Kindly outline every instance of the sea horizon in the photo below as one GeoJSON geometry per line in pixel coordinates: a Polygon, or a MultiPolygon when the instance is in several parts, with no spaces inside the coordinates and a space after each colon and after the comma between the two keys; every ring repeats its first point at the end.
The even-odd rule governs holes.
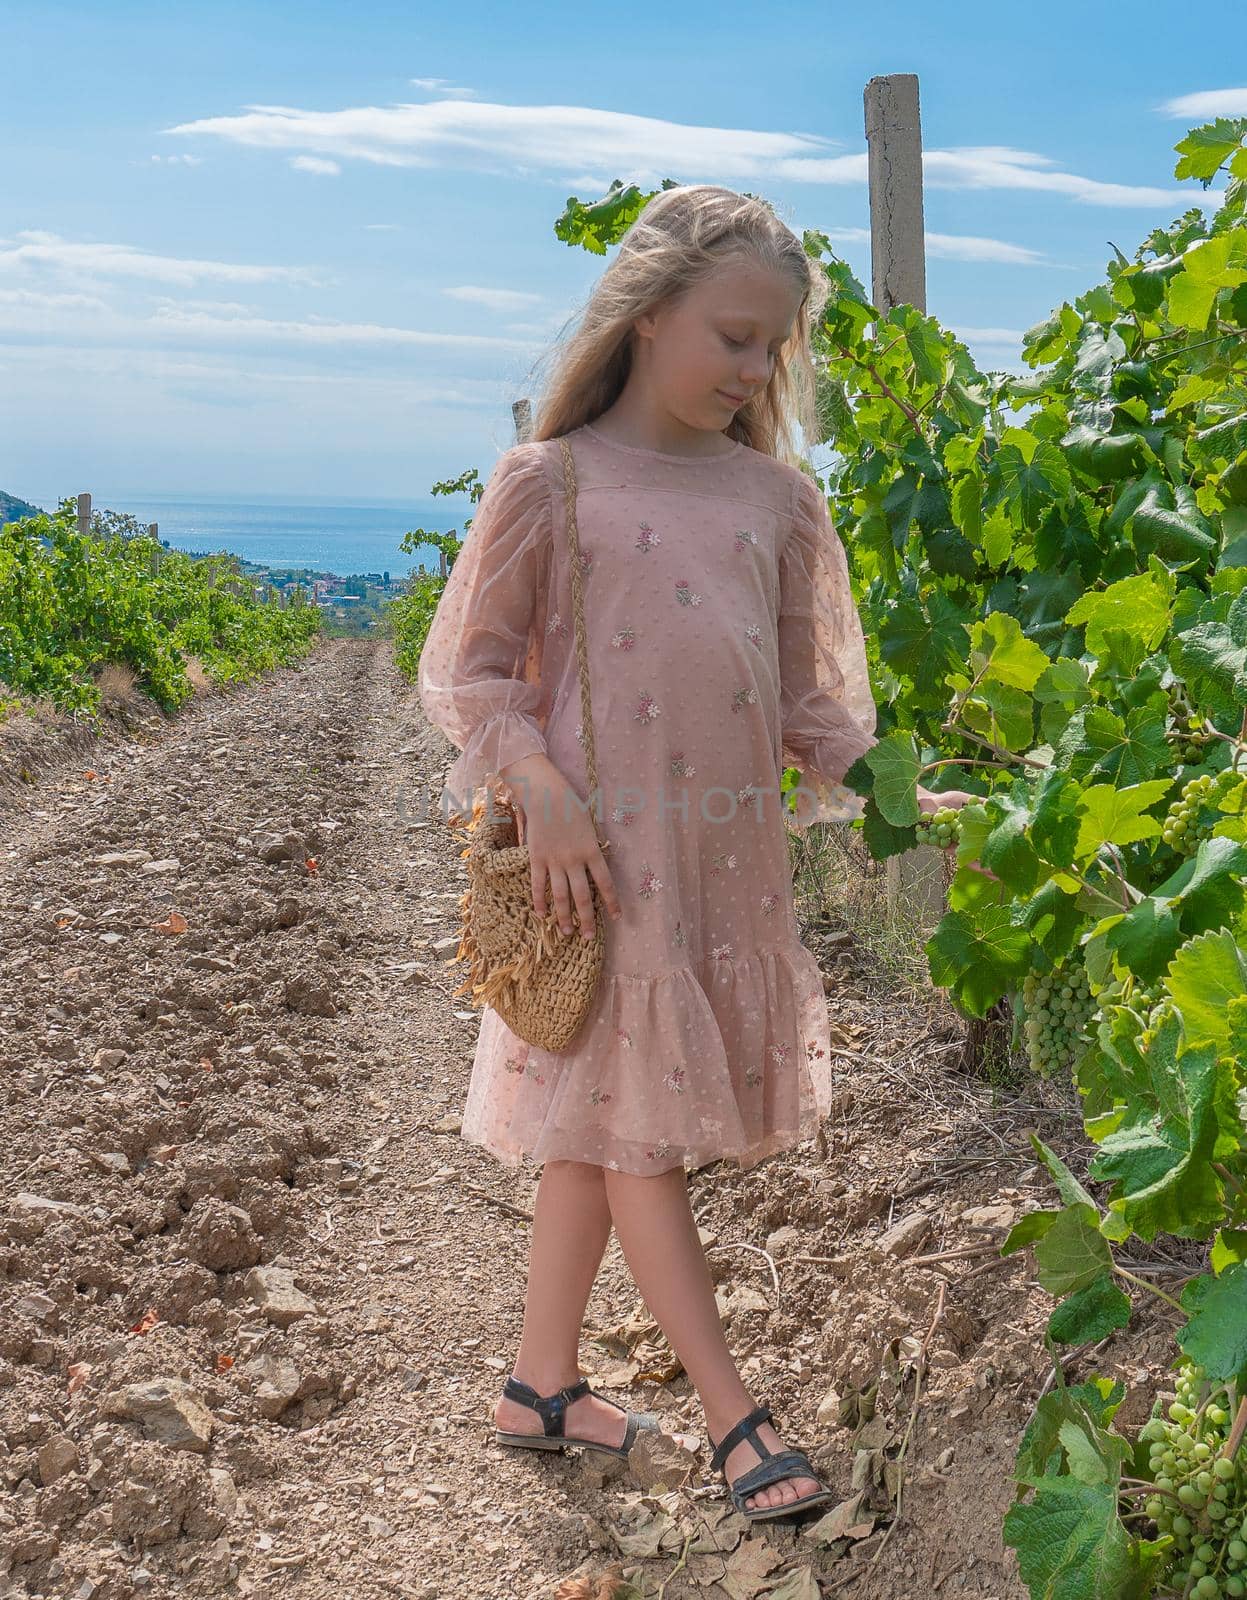
{"type": "MultiPolygon", "coordinates": [[[[92,494],[93,509],[127,513],[148,524],[157,523],[159,539],[172,548],[202,554],[223,550],[257,564],[279,568],[303,568],[345,576],[356,573],[389,571],[392,577],[437,566],[436,552],[428,548],[419,559],[398,548],[404,532],[417,527],[442,532],[458,529],[475,508],[467,502],[457,513],[448,503],[384,498],[341,498],[263,494],[238,496],[214,492],[157,495],[110,492],[92,494]]],[[[57,496],[29,501],[49,512],[56,508],[57,496]]]]}

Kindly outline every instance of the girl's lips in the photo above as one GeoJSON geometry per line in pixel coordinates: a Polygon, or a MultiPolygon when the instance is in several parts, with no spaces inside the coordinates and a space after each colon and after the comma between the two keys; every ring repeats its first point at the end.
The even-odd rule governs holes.
{"type": "Polygon", "coordinates": [[[738,407],[745,403],[744,398],[735,396],[724,391],[718,391],[722,397],[734,406],[738,407]]]}

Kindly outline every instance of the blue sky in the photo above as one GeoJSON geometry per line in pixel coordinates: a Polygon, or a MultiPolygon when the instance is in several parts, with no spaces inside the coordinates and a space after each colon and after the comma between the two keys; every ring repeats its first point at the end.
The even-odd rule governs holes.
{"type": "Polygon", "coordinates": [[[226,493],[424,500],[431,482],[491,463],[512,440],[510,407],[550,340],[586,296],[603,262],[554,239],[553,223],[571,193],[592,199],[614,179],[712,181],[767,194],[792,228],[820,227],[869,281],[862,87],[876,73],[918,72],[922,95],[929,310],[962,333],[982,364],[1017,367],[1019,333],[1101,277],[1112,240],[1130,255],[1143,236],[1203,195],[1172,180],[1173,142],[1214,113],[1247,114],[1242,0],[1205,0],[1195,25],[1143,26],[1137,9],[1053,0],[1041,7],[907,0],[868,7],[771,1],[764,7],[476,3],[464,8],[306,0],[297,4],[0,3],[5,48],[0,286],[0,487],[45,504],[85,488],[119,506],[126,494],[226,493]]]}

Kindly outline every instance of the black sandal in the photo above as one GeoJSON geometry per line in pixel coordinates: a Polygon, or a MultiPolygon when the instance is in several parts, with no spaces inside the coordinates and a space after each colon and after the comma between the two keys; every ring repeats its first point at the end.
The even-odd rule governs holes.
{"type": "Polygon", "coordinates": [[[793,1515],[815,1505],[820,1505],[835,1498],[832,1491],[825,1488],[802,1498],[772,1506],[749,1508],[745,1503],[749,1497],[785,1478],[806,1477],[822,1482],[807,1455],[799,1449],[772,1451],[765,1448],[757,1434],[757,1424],[772,1420],[771,1410],[763,1404],[750,1412],[725,1434],[713,1451],[711,1469],[722,1472],[735,1509],[750,1521],[766,1520],[793,1515]],[[726,1459],[733,1449],[747,1437],[760,1459],[758,1464],[728,1484],[725,1468],[726,1459]]]}
{"type": "Polygon", "coordinates": [[[507,1377],[503,1390],[504,1396],[535,1409],[543,1418],[544,1434],[520,1433],[495,1429],[495,1439],[499,1444],[557,1451],[571,1444],[622,1458],[627,1458],[639,1430],[660,1427],[658,1412],[627,1412],[627,1426],[622,1444],[617,1447],[592,1439],[566,1435],[564,1431],[564,1412],[571,1403],[593,1391],[586,1377],[546,1397],[542,1397],[530,1386],[515,1378],[513,1374],[507,1377]]]}

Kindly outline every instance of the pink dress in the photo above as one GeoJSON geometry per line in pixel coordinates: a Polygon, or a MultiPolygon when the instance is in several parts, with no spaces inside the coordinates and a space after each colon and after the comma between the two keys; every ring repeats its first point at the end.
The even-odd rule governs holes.
{"type": "MultiPolygon", "coordinates": [[[[606,920],[606,960],[590,1013],[569,1049],[553,1054],[518,1039],[488,1006],[483,1011],[461,1132],[508,1164],[568,1158],[647,1176],[728,1156],[743,1168],[812,1135],[828,1108],[832,1086],[827,1002],[818,965],[797,934],[786,827],[861,814],[861,801],[839,783],[851,762],[877,742],[861,625],[850,593],[845,553],[819,486],[797,469],[739,443],[707,460],[613,443],[589,424],[569,434],[578,483],[577,514],[603,837],[623,916],[606,920]],[[797,766],[812,797],[797,824],[781,814],[779,783],[786,765],[797,766]]],[[[508,793],[497,772],[529,753],[544,750],[584,803],[588,800],[559,445],[554,439],[513,446],[498,459],[441,599],[419,663],[419,692],[425,712],[461,752],[445,776],[446,803],[467,813],[481,784],[508,793]]]]}

